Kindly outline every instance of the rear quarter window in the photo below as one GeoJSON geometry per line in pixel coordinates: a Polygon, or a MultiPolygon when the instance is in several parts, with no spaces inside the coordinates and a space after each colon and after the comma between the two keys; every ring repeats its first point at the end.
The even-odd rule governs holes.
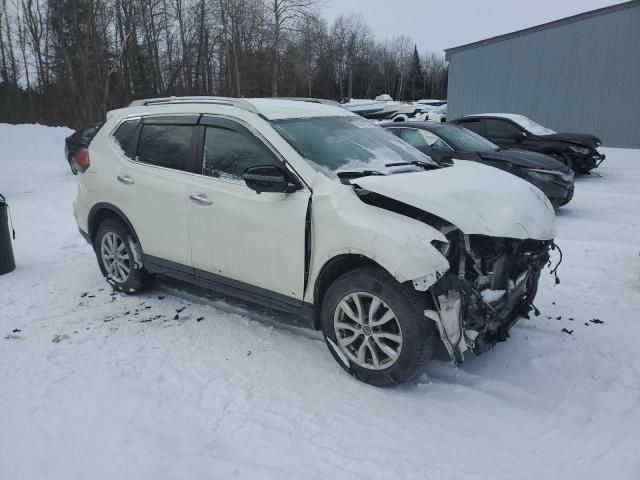
{"type": "Polygon", "coordinates": [[[138,118],[133,120],[127,120],[122,123],[118,128],[113,135],[113,137],[116,142],[124,152],[128,152],[130,146],[138,125],[138,118]]]}

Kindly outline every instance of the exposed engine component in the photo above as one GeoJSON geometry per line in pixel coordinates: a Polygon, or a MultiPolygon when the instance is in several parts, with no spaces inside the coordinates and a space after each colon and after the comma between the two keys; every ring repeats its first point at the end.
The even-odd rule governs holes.
{"type": "Polygon", "coordinates": [[[509,330],[521,315],[528,313],[536,294],[540,272],[549,259],[549,251],[552,245],[550,241],[523,240],[489,237],[478,235],[465,235],[456,229],[444,232],[449,241],[448,249],[440,251],[449,259],[450,269],[431,289],[435,310],[425,313],[436,322],[449,353],[456,362],[462,362],[462,353],[469,348],[476,354],[483,353],[496,343],[507,340],[509,330]]]}

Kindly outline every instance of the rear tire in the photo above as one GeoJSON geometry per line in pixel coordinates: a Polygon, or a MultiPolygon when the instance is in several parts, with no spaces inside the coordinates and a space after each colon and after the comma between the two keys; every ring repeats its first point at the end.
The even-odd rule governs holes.
{"type": "Polygon", "coordinates": [[[424,310],[428,307],[425,294],[416,291],[409,285],[400,284],[383,269],[375,267],[365,267],[348,272],[337,279],[329,288],[322,302],[321,315],[321,324],[326,344],[335,359],[349,374],[374,386],[388,386],[412,381],[421,374],[427,361],[432,356],[436,335],[434,323],[425,317],[424,310]]]}
{"type": "Polygon", "coordinates": [[[108,218],[99,225],[93,244],[101,272],[114,289],[130,294],[136,293],[150,286],[154,278],[143,266],[141,250],[129,229],[119,220],[115,218],[108,218]]]}

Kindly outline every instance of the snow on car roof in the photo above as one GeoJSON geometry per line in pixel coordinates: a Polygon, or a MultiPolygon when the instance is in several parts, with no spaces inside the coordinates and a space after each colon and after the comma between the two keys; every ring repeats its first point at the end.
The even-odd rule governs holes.
{"type": "Polygon", "coordinates": [[[289,100],[265,98],[253,98],[245,100],[252,104],[259,112],[270,120],[275,120],[295,118],[325,117],[334,116],[351,116],[355,115],[344,108],[336,106],[305,101],[289,100]]]}
{"type": "Polygon", "coordinates": [[[469,115],[466,117],[494,117],[505,118],[511,120],[526,130],[536,135],[549,135],[557,133],[549,128],[543,126],[532,120],[522,115],[506,113],[484,113],[480,114],[469,115]]]}

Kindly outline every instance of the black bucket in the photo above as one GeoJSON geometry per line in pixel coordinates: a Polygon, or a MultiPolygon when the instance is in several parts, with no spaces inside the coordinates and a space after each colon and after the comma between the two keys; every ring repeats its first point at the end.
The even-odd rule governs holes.
{"type": "Polygon", "coordinates": [[[15,268],[15,261],[12,246],[12,235],[15,237],[13,229],[9,227],[9,206],[6,202],[4,196],[0,195],[0,275],[13,271],[15,268]]]}

